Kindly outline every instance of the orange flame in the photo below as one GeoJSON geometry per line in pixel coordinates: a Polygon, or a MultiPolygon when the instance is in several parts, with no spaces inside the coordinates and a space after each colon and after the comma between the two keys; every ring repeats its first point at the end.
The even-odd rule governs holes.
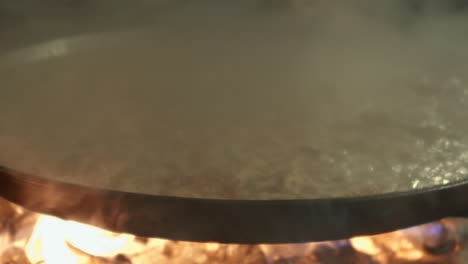
{"type": "Polygon", "coordinates": [[[350,240],[351,245],[357,250],[361,252],[365,253],[369,255],[376,255],[380,253],[381,253],[381,249],[378,247],[376,245],[372,239],[371,237],[355,237],[350,240]]]}
{"type": "MultiPolygon", "coordinates": [[[[170,245],[190,259],[207,259],[206,253],[233,248],[237,245],[224,245],[217,243],[191,243],[187,242],[171,243],[167,240],[154,238],[148,239],[143,243],[141,239],[137,239],[134,235],[113,233],[96,227],[71,221],[67,221],[51,216],[39,215],[27,240],[18,240],[16,244],[25,248],[26,254],[31,263],[58,264],[75,264],[98,263],[89,258],[113,258],[120,254],[136,259],[146,251],[163,257],[166,245],[170,245]]],[[[352,247],[355,251],[370,257],[379,263],[395,263],[389,261],[389,256],[394,259],[410,261],[417,261],[429,256],[424,251],[422,245],[422,237],[420,233],[425,233],[423,226],[372,236],[363,236],[351,238],[346,244],[352,247]]],[[[336,248],[335,254],[339,254],[338,244],[334,242],[321,242],[317,243],[290,244],[280,245],[259,245],[265,257],[271,260],[301,256],[310,256],[321,245],[326,245],[330,248],[336,248]]]]}
{"type": "Polygon", "coordinates": [[[71,221],[66,221],[50,216],[40,216],[35,226],[33,233],[26,245],[26,254],[32,263],[61,264],[65,263],[70,264],[75,264],[86,263],[88,257],[79,255],[72,248],[82,251],[90,255],[98,257],[112,257],[118,254],[126,254],[131,255],[142,251],[149,246],[153,247],[164,245],[165,241],[158,239],[152,239],[148,244],[143,244],[136,241],[135,236],[128,234],[117,234],[95,227],[71,221]]]}

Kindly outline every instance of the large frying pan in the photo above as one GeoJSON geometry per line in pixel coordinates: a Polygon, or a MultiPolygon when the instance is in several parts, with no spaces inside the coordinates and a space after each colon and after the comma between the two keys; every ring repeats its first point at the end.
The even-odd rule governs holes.
{"type": "Polygon", "coordinates": [[[254,14],[220,6],[208,8],[198,5],[172,13],[143,28],[59,39],[6,54],[0,58],[1,97],[0,102],[0,165],[0,193],[3,197],[37,211],[101,226],[116,231],[181,240],[235,243],[283,243],[338,239],[357,235],[378,233],[452,216],[464,216],[468,207],[468,161],[467,88],[464,84],[468,61],[454,46],[432,45],[420,36],[408,35],[386,25],[374,24],[360,17],[346,16],[319,25],[313,24],[315,16],[275,13],[254,14]]]}

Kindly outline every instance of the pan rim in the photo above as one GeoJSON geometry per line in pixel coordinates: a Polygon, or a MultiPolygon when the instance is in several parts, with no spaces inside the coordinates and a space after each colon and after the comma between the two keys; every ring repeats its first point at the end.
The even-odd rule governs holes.
{"type": "Polygon", "coordinates": [[[26,174],[4,167],[0,167],[0,196],[33,211],[97,226],[114,232],[129,233],[140,236],[197,242],[216,242],[230,244],[274,244],[297,243],[345,239],[356,236],[377,234],[426,223],[448,217],[461,217],[468,216],[468,179],[445,185],[410,191],[351,197],[280,200],[235,200],[209,199],[152,195],[95,188],[52,180],[26,174]]]}

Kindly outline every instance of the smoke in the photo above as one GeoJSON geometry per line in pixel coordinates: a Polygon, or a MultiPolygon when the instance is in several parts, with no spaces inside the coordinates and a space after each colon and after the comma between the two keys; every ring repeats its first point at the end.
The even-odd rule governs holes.
{"type": "Polygon", "coordinates": [[[468,58],[467,46],[468,42],[468,16],[467,1],[453,0],[449,1],[431,0],[401,0],[383,1],[361,0],[342,1],[336,0],[295,0],[286,13],[295,19],[303,19],[303,23],[308,25],[304,34],[313,36],[313,55],[309,57],[314,60],[313,71],[323,79],[332,80],[334,86],[353,86],[370,87],[374,90],[378,87],[383,87],[388,91],[389,86],[395,87],[395,82],[403,82],[410,78],[417,82],[417,79],[429,76],[434,79],[440,78],[463,77],[466,73],[468,58]]]}

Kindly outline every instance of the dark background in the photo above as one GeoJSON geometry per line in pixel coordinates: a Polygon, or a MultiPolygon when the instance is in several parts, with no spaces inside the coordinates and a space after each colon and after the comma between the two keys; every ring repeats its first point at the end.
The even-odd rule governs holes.
{"type": "MultiPolygon", "coordinates": [[[[180,7],[188,3],[198,3],[221,5],[235,5],[262,10],[272,11],[313,8],[314,5],[319,4],[325,0],[238,0],[234,1],[226,0],[198,0],[194,1],[186,0],[39,0],[0,0],[0,53],[33,43],[48,40],[55,38],[89,32],[94,32],[135,25],[154,19],[162,12],[166,12],[167,8],[180,7]]],[[[328,0],[339,4],[348,4],[361,7],[366,13],[374,16],[379,19],[388,19],[398,23],[410,23],[416,17],[437,13],[444,14],[448,13],[461,14],[466,13],[468,5],[468,0],[394,0],[388,1],[356,0],[346,1],[328,0]]]]}

